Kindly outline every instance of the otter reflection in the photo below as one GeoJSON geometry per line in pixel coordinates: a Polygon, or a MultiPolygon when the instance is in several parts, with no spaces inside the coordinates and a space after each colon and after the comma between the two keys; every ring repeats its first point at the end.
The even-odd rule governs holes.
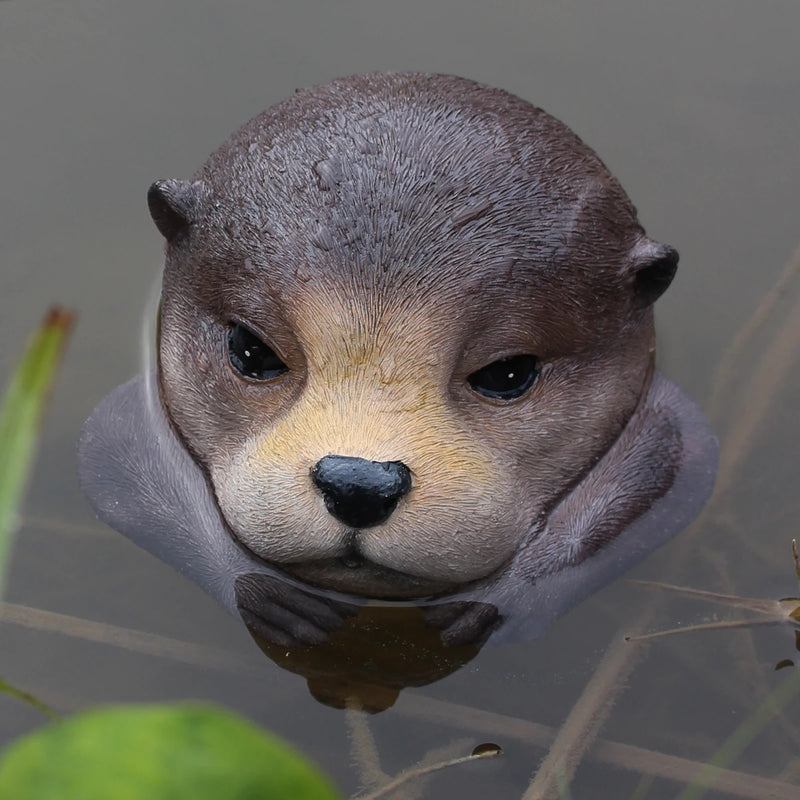
{"type": "Polygon", "coordinates": [[[413,602],[446,649],[536,635],[564,611],[629,567],[691,521],[712,491],[717,444],[701,413],[681,391],[655,369],[653,305],[676,274],[677,251],[647,237],[625,192],[594,153],[557,119],[506,92],[449,76],[378,74],[350,78],[297,93],[242,127],[188,180],[157,180],[147,195],[152,218],[168,244],[161,297],[157,369],[115,390],[99,405],[84,428],[80,452],[82,486],[101,518],[202,585],[232,611],[241,608],[262,639],[277,645],[286,634],[303,647],[323,647],[308,638],[351,635],[366,618],[343,613],[373,599],[413,602]],[[259,575],[282,579],[292,592],[259,575]]]}
{"type": "Polygon", "coordinates": [[[427,685],[451,674],[475,657],[499,620],[496,607],[478,603],[456,602],[424,607],[415,606],[355,605],[304,592],[278,578],[261,574],[239,576],[235,584],[237,607],[252,636],[265,654],[282,667],[305,677],[311,694],[321,702],[338,708],[357,707],[373,713],[391,707],[402,688],[427,685]],[[455,625],[467,619],[469,625],[455,625]]]}

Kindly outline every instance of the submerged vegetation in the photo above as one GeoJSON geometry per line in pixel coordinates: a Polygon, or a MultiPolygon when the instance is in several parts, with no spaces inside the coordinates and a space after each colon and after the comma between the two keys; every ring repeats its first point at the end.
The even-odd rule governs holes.
{"type": "MultiPolygon", "coordinates": [[[[656,632],[626,637],[626,641],[643,641],[671,635],[693,632],[750,627],[765,625],[790,624],[800,629],[800,597],[789,597],[778,600],[744,597],[701,590],[652,581],[635,581],[641,585],[652,589],[672,592],[689,598],[707,601],[728,607],[751,611],[759,616],[722,621],[717,621],[661,630],[656,632]]],[[[800,584],[800,558],[796,540],[792,540],[792,550],[795,573],[800,584]]],[[[800,630],[795,630],[795,647],[800,652],[800,630]]],[[[776,669],[795,665],[789,660],[785,660],[776,665],[776,669]]]]}

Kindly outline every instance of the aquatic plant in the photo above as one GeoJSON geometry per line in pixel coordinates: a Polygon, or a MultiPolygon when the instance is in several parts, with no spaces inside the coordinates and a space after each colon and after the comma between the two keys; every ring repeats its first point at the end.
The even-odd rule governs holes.
{"type": "Polygon", "coordinates": [[[4,575],[17,520],[17,513],[32,464],[46,401],[60,363],[65,343],[73,322],[72,312],[54,307],[48,312],[30,341],[5,393],[0,411],[0,596],[2,596],[4,575]]]}
{"type": "MultiPolygon", "coordinates": [[[[45,405],[56,376],[67,338],[73,323],[73,313],[59,308],[51,308],[30,340],[5,393],[0,408],[0,599],[3,594],[4,580],[18,518],[18,512],[33,462],[45,405]]],[[[26,702],[52,717],[58,716],[49,707],[27,692],[16,688],[0,678],[0,693],[8,694],[26,702]]]]}

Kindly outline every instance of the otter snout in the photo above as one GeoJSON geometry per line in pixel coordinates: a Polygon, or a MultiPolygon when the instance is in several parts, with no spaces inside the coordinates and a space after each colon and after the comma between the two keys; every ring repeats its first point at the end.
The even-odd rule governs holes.
{"type": "Polygon", "coordinates": [[[411,473],[407,466],[398,461],[378,462],[351,456],[329,455],[322,458],[311,470],[311,479],[323,495],[326,508],[337,519],[350,527],[365,528],[379,525],[390,516],[399,501],[411,488],[411,473]]]}

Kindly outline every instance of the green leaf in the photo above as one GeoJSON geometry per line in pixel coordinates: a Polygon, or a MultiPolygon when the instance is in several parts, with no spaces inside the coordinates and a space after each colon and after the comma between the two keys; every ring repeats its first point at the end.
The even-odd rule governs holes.
{"type": "Polygon", "coordinates": [[[249,722],[229,712],[206,705],[191,703],[155,706],[116,706],[93,710],[50,725],[11,744],[0,761],[0,800],[203,800],[342,800],[321,773],[288,745],[249,722]]]}
{"type": "Polygon", "coordinates": [[[0,410],[0,598],[2,594],[5,567],[16,522],[18,509],[32,462],[44,405],[62,354],[64,342],[73,322],[73,316],[70,312],[55,308],[50,310],[29,342],[23,357],[6,391],[0,410]]]}

